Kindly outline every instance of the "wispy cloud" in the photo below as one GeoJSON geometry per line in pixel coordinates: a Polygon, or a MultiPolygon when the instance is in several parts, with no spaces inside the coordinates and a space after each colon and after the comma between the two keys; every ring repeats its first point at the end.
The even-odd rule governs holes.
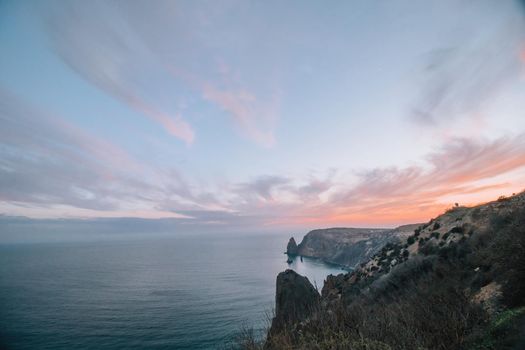
{"type": "MultiPolygon", "coordinates": [[[[95,1],[49,1],[30,14],[44,18],[45,35],[63,67],[52,58],[44,66],[71,84],[73,93],[86,82],[135,111],[127,117],[145,116],[161,133],[145,130],[156,153],[129,134],[111,130],[115,123],[93,125],[116,139],[109,141],[50,112],[27,104],[33,95],[22,99],[0,90],[0,212],[100,217],[123,215],[176,218],[181,225],[296,225],[386,225],[425,220],[456,201],[466,203],[491,198],[524,185],[525,135],[500,137],[507,132],[524,132],[511,123],[521,123],[513,108],[518,109],[520,89],[512,86],[523,71],[525,35],[523,1],[457,5],[465,11],[474,10],[465,27],[457,19],[438,21],[429,17],[429,30],[408,39],[403,23],[422,23],[420,14],[404,2],[383,5],[346,4],[337,11],[320,12],[315,2],[297,12],[295,4],[256,4],[241,2],[176,2],[167,0],[118,2],[95,1]],[[424,159],[407,159],[408,154],[419,154],[419,143],[380,152],[397,140],[422,140],[412,130],[384,130],[388,118],[411,106],[410,115],[419,125],[455,128],[460,138],[423,140],[421,149],[435,149],[424,159]],[[385,108],[371,109],[376,92],[396,85],[407,64],[413,67],[408,55],[427,51],[417,90],[413,106],[386,101],[385,108]],[[457,126],[475,122],[485,104],[496,98],[501,90],[509,93],[513,105],[503,113],[494,115],[481,132],[457,126]],[[262,147],[280,146],[275,150],[239,149],[238,140],[224,140],[222,119],[242,137],[262,147]],[[244,178],[235,166],[271,156],[266,173],[256,166],[252,178],[244,178]],[[388,155],[400,150],[395,159],[413,165],[382,167],[355,172],[356,164],[389,164],[388,155]],[[406,37],[406,49],[398,49],[396,40],[388,52],[379,38],[390,38],[390,30],[393,38],[406,37]],[[357,155],[354,147],[365,139],[377,149],[357,155]],[[395,17],[389,9],[407,13],[407,20],[384,26],[395,17]],[[305,163],[321,164],[316,171],[293,167],[305,163]],[[323,143],[309,155],[302,143],[323,143]],[[177,147],[163,132],[193,147],[177,147]],[[196,144],[199,135],[208,135],[210,143],[196,144]],[[277,126],[280,132],[291,136],[277,141],[277,126]],[[281,108],[289,118],[280,123],[281,108]],[[70,79],[71,70],[83,80],[70,79]],[[503,9],[492,16],[490,8],[503,9]],[[506,112],[505,121],[493,127],[506,112]],[[371,23],[367,13],[377,13],[371,23]],[[453,30],[458,23],[465,33],[453,30]],[[338,163],[338,170],[324,169],[338,163]],[[478,139],[482,133],[491,139],[478,139]],[[368,120],[376,110],[379,115],[368,120]]],[[[13,89],[38,80],[16,72],[5,81],[13,89]]],[[[94,92],[82,101],[87,104],[108,103],[106,97],[94,92]]],[[[51,100],[58,110],[71,112],[75,107],[51,100]]],[[[446,2],[438,13],[457,8],[446,2]]],[[[398,91],[402,98],[411,91],[398,91]]]]}
{"type": "Polygon", "coordinates": [[[177,68],[168,62],[166,68],[174,78],[183,81],[192,89],[200,94],[204,100],[213,104],[227,114],[238,132],[243,136],[261,146],[268,148],[274,146],[276,141],[274,132],[278,117],[279,95],[278,91],[262,96],[258,96],[249,90],[239,81],[238,72],[234,72],[225,62],[214,62],[210,65],[215,69],[214,75],[218,76],[215,80],[205,79],[198,75],[177,68]]]}
{"type": "Polygon", "coordinates": [[[194,132],[190,124],[182,118],[179,112],[166,113],[157,103],[147,101],[156,98],[147,93],[150,80],[162,75],[160,64],[133,32],[133,30],[119,13],[116,7],[110,4],[98,1],[88,3],[79,2],[60,4],[49,9],[47,21],[52,40],[53,46],[58,54],[70,67],[84,78],[129,106],[141,114],[160,124],[168,133],[190,144],[194,141],[194,132]]]}
{"type": "Polygon", "coordinates": [[[99,138],[89,135],[60,118],[54,117],[30,107],[11,94],[1,91],[0,98],[1,141],[0,174],[1,190],[0,195],[1,201],[24,202],[42,205],[63,204],[93,209],[108,210],[117,207],[114,197],[108,194],[119,194],[125,197],[130,195],[123,186],[144,188],[144,184],[132,177],[124,177],[117,169],[128,169],[135,172],[141,167],[125,153],[117,147],[99,138]],[[115,181],[117,177],[121,181],[115,181]]]}
{"type": "Polygon", "coordinates": [[[233,188],[236,195],[230,202],[230,206],[237,214],[262,217],[267,225],[313,227],[337,225],[354,226],[382,226],[425,221],[450,207],[453,203],[472,204],[521,190],[525,185],[523,178],[525,171],[525,135],[521,134],[513,137],[503,137],[493,140],[455,139],[429,155],[415,165],[403,168],[396,167],[378,168],[354,173],[353,179],[330,171],[323,177],[309,176],[305,179],[279,176],[260,176],[249,182],[241,183],[233,188]]]}
{"type": "Polygon", "coordinates": [[[418,76],[417,88],[419,92],[419,96],[413,106],[412,118],[424,125],[440,125],[448,123],[459,117],[474,117],[511,82],[516,78],[521,69],[520,55],[525,39],[525,18],[515,2],[494,4],[493,18],[483,30],[489,34],[482,36],[467,35],[464,39],[462,33],[457,33],[457,38],[462,38],[455,46],[438,48],[428,53],[423,59],[424,65],[418,76]],[[504,16],[498,16],[498,9],[507,9],[504,16]]]}
{"type": "Polygon", "coordinates": [[[250,182],[245,183],[238,185],[238,191],[244,198],[252,197],[257,200],[258,199],[266,201],[273,201],[275,193],[273,192],[283,188],[291,183],[291,180],[285,177],[279,176],[262,176],[250,182]]]}
{"type": "Polygon", "coordinates": [[[261,175],[249,181],[206,187],[187,180],[182,172],[172,168],[152,167],[135,159],[116,145],[82,130],[54,115],[40,111],[9,93],[2,91],[0,97],[0,206],[5,212],[19,206],[20,212],[33,213],[40,212],[66,213],[70,216],[111,216],[142,215],[152,217],[172,217],[184,220],[184,225],[235,225],[235,223],[276,226],[291,225],[299,226],[350,225],[390,225],[425,220],[435,215],[455,201],[474,201],[478,198],[487,198],[487,193],[497,195],[506,191],[518,191],[525,183],[518,172],[525,168],[525,135],[508,136],[490,140],[454,139],[428,155],[422,162],[405,168],[393,167],[381,168],[355,173],[353,179],[342,176],[343,172],[328,171],[321,175],[306,174],[302,176],[280,175],[261,175]]]}
{"type": "Polygon", "coordinates": [[[128,95],[120,94],[130,105],[154,121],[162,125],[167,132],[173,136],[185,141],[187,144],[191,144],[194,140],[195,134],[190,124],[183,119],[179,112],[175,116],[171,116],[163,112],[148,104],[136,97],[128,95]]]}
{"type": "Polygon", "coordinates": [[[191,145],[196,133],[192,126],[169,102],[178,96],[197,94],[202,99],[213,104],[218,110],[226,113],[240,134],[260,145],[270,148],[275,142],[274,130],[276,115],[276,95],[260,94],[238,79],[234,79],[232,71],[226,63],[217,61],[215,57],[219,55],[199,32],[204,31],[212,33],[214,20],[224,21],[227,16],[223,11],[214,11],[215,6],[210,6],[209,11],[195,13],[190,6],[166,1],[157,1],[153,3],[138,2],[122,7],[115,3],[94,1],[88,2],[56,3],[44,12],[54,49],[67,64],[85,79],[162,126],[170,134],[191,145]],[[206,65],[195,65],[196,57],[206,65]]]}
{"type": "Polygon", "coordinates": [[[25,101],[5,91],[0,91],[0,121],[2,125],[0,132],[0,202],[12,209],[14,204],[23,207],[37,207],[43,210],[49,208],[58,213],[67,212],[66,207],[70,207],[70,215],[106,216],[148,212],[152,215],[165,216],[171,211],[171,216],[177,217],[176,209],[186,209],[204,207],[213,202],[212,197],[201,191],[196,195],[174,169],[154,168],[136,160],[125,151],[114,144],[79,128],[60,117],[31,106],[25,101]],[[162,210],[158,204],[168,200],[172,203],[171,210],[162,210]]]}
{"type": "Polygon", "coordinates": [[[359,221],[372,219],[377,222],[392,222],[397,223],[428,219],[450,205],[453,198],[465,198],[465,195],[477,194],[493,190],[499,193],[513,189],[516,190],[525,185],[522,179],[513,177],[503,180],[499,177],[508,174],[525,167],[525,136],[521,134],[514,137],[505,137],[492,141],[476,141],[458,138],[427,157],[430,166],[420,165],[404,168],[391,167],[371,170],[360,174],[358,184],[335,195],[329,200],[328,220],[343,221],[359,221]]]}
{"type": "Polygon", "coordinates": [[[202,90],[204,98],[215,103],[232,116],[241,131],[245,133],[247,137],[266,147],[274,146],[275,138],[273,131],[273,123],[275,119],[275,112],[271,110],[275,102],[271,100],[267,110],[258,105],[257,97],[245,90],[220,90],[209,84],[204,84],[202,90]]]}

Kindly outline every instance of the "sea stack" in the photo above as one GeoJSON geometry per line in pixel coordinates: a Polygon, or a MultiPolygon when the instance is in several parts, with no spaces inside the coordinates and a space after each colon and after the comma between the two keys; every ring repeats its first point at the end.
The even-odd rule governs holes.
{"type": "Polygon", "coordinates": [[[287,245],[287,247],[286,254],[291,255],[297,255],[298,253],[298,247],[294,238],[292,237],[291,237],[287,245]]]}
{"type": "Polygon", "coordinates": [[[292,270],[288,269],[278,275],[276,283],[276,301],[275,316],[272,323],[271,332],[282,330],[286,325],[290,325],[308,318],[317,307],[320,299],[320,295],[307,278],[298,274],[292,270]]]}

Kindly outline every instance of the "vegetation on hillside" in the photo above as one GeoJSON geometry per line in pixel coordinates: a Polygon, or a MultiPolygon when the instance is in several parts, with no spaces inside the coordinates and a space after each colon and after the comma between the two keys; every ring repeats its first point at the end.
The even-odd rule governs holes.
{"type": "Polygon", "coordinates": [[[279,329],[270,329],[265,344],[260,344],[248,336],[241,339],[242,349],[342,349],[359,350],[444,349],[492,350],[525,348],[525,213],[524,194],[509,198],[501,198],[496,202],[476,208],[458,207],[420,227],[405,242],[388,245],[360,269],[348,274],[329,278],[323,289],[321,302],[313,307],[310,318],[279,329]]]}

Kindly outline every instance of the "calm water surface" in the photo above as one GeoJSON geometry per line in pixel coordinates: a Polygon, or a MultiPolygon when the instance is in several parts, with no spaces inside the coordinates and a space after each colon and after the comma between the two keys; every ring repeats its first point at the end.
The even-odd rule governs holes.
{"type": "MultiPolygon", "coordinates": [[[[284,252],[288,236],[271,234],[236,237],[222,235],[107,242],[0,245],[0,344],[2,348],[15,349],[214,349],[223,345],[236,334],[243,325],[249,325],[261,330],[265,323],[264,314],[273,308],[276,274],[288,267],[284,252]]],[[[325,276],[330,273],[341,273],[340,269],[307,259],[302,262],[298,259],[290,266],[321,288],[325,276]]]]}

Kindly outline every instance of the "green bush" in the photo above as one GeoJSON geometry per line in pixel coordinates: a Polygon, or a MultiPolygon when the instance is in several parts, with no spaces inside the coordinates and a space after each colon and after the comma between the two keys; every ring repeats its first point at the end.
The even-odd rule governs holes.
{"type": "Polygon", "coordinates": [[[523,339],[525,334],[523,334],[524,330],[519,328],[525,326],[525,307],[522,308],[507,310],[497,315],[497,316],[488,326],[483,334],[471,340],[468,349],[471,350],[490,350],[513,349],[520,349],[520,347],[515,347],[516,343],[523,339]]]}

